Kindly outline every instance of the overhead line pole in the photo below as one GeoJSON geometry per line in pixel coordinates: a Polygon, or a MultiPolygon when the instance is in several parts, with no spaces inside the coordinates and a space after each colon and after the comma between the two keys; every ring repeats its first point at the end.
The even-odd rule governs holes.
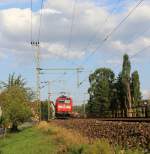
{"type": "Polygon", "coordinates": [[[51,90],[51,84],[55,82],[61,82],[64,80],[51,80],[43,82],[40,83],[44,83],[47,85],[41,87],[44,88],[46,86],[48,86],[48,99],[47,106],[48,120],[49,122],[50,116],[50,106],[52,110],[52,115],[51,113],[52,117],[53,120],[55,117],[55,107],[51,100],[51,93],[52,95],[51,90]]]}
{"type": "Polygon", "coordinates": [[[32,28],[33,20],[32,21],[33,15],[32,13],[33,9],[33,0],[31,0],[31,46],[34,47],[35,51],[36,50],[35,54],[35,58],[36,68],[35,67],[36,75],[36,95],[37,109],[37,113],[39,117],[39,121],[41,121],[41,108],[40,93],[40,38],[41,32],[42,16],[42,12],[44,0],[42,0],[40,14],[40,19],[39,28],[37,41],[33,41],[33,34],[32,36],[33,30],[33,26],[32,28]]]}
{"type": "Polygon", "coordinates": [[[31,44],[35,49],[36,50],[35,55],[36,69],[35,67],[36,73],[36,94],[37,108],[37,112],[39,116],[39,121],[41,121],[41,109],[40,94],[40,68],[39,70],[40,66],[40,43],[38,42],[31,42],[31,44]]]}

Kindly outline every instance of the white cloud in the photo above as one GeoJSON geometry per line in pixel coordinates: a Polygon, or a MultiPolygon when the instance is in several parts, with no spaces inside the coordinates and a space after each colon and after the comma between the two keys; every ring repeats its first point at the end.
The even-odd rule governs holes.
{"type": "MultiPolygon", "coordinates": [[[[12,3],[10,4],[16,3],[29,2],[31,1],[29,0],[0,0],[1,3],[12,3]]],[[[34,0],[34,1],[35,1],[36,0],[34,0]]]]}
{"type": "Polygon", "coordinates": [[[47,43],[43,43],[41,46],[43,50],[42,51],[45,49],[48,49],[43,53],[43,57],[45,58],[54,57],[52,56],[61,57],[67,59],[81,58],[84,54],[84,52],[79,53],[78,51],[71,51],[67,52],[67,48],[62,44],[51,44],[51,45],[47,43]]]}
{"type": "Polygon", "coordinates": [[[142,94],[144,99],[149,99],[150,97],[150,90],[142,90],[142,94]]]}
{"type": "MultiPolygon", "coordinates": [[[[45,3],[45,8],[43,11],[42,26],[41,33],[42,49],[45,51],[43,57],[51,57],[55,56],[72,59],[75,58],[82,58],[95,47],[100,44],[100,40],[102,40],[120,21],[127,14],[123,11],[117,11],[114,15],[110,15],[109,8],[110,7],[100,7],[96,5],[94,1],[90,0],[85,0],[78,3],[76,8],[74,26],[73,24],[72,42],[70,50],[68,52],[68,43],[70,28],[72,14],[73,0],[54,0],[56,1],[47,0],[45,3]],[[96,40],[92,40],[92,43],[86,51],[81,50],[86,47],[88,40],[94,35],[92,34],[96,34],[96,40]],[[104,24],[104,21],[110,16],[108,24],[104,24]],[[99,32],[96,31],[99,29],[99,32]]],[[[1,23],[0,32],[0,53],[7,54],[11,52],[16,56],[20,56],[20,58],[28,57],[31,53],[30,43],[30,17],[31,13],[29,9],[19,9],[13,8],[11,9],[5,9],[0,11],[0,19],[1,23]],[[4,53],[5,49],[8,52],[4,53]],[[22,55],[28,55],[26,56],[21,56],[22,55]]],[[[133,55],[146,46],[150,43],[150,33],[145,33],[144,36],[137,35],[142,33],[146,29],[150,26],[150,13],[149,15],[150,5],[148,4],[143,5],[139,8],[138,8],[132,16],[114,33],[109,41],[103,46],[103,51],[108,52],[114,52],[118,54],[127,52],[129,55],[133,55]]],[[[36,39],[39,25],[39,11],[33,13],[33,39],[36,39]]],[[[125,10],[130,10],[133,5],[126,5],[125,10]]],[[[107,61],[107,63],[116,63],[116,61],[107,61]]]]}

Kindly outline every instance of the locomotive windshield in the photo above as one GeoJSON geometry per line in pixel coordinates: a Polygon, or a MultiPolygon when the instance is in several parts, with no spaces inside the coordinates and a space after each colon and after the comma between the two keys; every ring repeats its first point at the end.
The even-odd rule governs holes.
{"type": "Polygon", "coordinates": [[[70,99],[65,99],[67,100],[59,100],[59,103],[65,103],[69,104],[71,102],[70,99]]]}
{"type": "Polygon", "coordinates": [[[64,101],[66,102],[64,103],[68,103],[69,105],[70,101],[69,99],[64,101]]]}
{"type": "Polygon", "coordinates": [[[65,103],[65,100],[59,100],[59,103],[65,103]]]}

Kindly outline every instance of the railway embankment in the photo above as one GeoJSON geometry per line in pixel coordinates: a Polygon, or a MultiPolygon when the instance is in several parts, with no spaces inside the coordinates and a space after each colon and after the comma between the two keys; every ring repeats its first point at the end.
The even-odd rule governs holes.
{"type": "Polygon", "coordinates": [[[123,122],[115,121],[102,121],[94,119],[73,119],[69,120],[56,120],[55,123],[68,129],[71,129],[76,130],[83,134],[85,136],[92,140],[104,138],[108,139],[110,143],[114,145],[118,145],[124,148],[141,148],[145,150],[145,152],[146,152],[150,153],[150,123],[138,122],[123,122]]]}

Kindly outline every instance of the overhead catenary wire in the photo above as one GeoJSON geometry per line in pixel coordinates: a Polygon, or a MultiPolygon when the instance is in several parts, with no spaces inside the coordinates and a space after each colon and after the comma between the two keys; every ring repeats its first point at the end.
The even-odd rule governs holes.
{"type": "MultiPolygon", "coordinates": [[[[85,48],[81,49],[81,51],[85,51],[87,48],[88,50],[88,48],[91,44],[93,39],[94,40],[96,38],[99,32],[103,32],[102,31],[103,28],[99,29],[98,27],[98,31],[97,29],[96,31],[93,35],[89,37],[87,44],[85,48]]],[[[113,13],[117,10],[118,5],[120,4],[121,0],[118,0],[115,6],[115,8],[114,6],[110,14],[105,17],[107,18],[105,18],[103,26],[105,26],[111,17],[113,13]]],[[[76,65],[76,63],[74,62],[71,63],[76,65]]],[[[99,25],[95,26],[97,27],[98,26],[99,27],[99,25]]]]}
{"type": "MultiPolygon", "coordinates": [[[[98,34],[98,33],[102,32],[102,31],[109,20],[114,12],[117,10],[119,3],[120,5],[121,0],[118,0],[116,3],[115,8],[114,6],[110,14],[107,15],[104,21],[103,28],[100,29],[99,27],[101,27],[101,25],[97,24],[96,28],[97,26],[98,28],[93,35],[89,37],[87,42],[86,47],[85,46],[82,50],[81,48],[81,51],[86,51],[92,43],[95,38],[96,40],[96,38],[98,34]]],[[[77,64],[74,62],[72,62],[72,64],[77,64]]]]}
{"type": "Polygon", "coordinates": [[[42,21],[43,12],[44,4],[44,0],[42,0],[41,5],[40,11],[40,15],[39,19],[40,17],[39,22],[38,34],[37,41],[40,42],[41,35],[42,21]]]}
{"type": "MultiPolygon", "coordinates": [[[[114,11],[118,8],[117,7],[121,1],[122,0],[118,0],[117,3],[113,9],[112,8],[111,14],[108,15],[105,20],[103,25],[105,26],[106,24],[109,20],[114,11]]],[[[84,50],[88,49],[88,47],[91,43],[91,41],[97,36],[98,30],[89,40],[86,48],[82,49],[84,50]]],[[[91,57],[94,52],[95,54],[95,51],[91,53],[86,59],[87,60],[91,57]]],[[[83,65],[85,61],[79,65],[77,66],[82,66],[83,65]]],[[[105,43],[102,39],[101,42],[101,43],[105,43]]],[[[101,47],[102,49],[102,44],[101,47]]],[[[102,29],[101,30],[102,32],[102,29]]]]}
{"type": "Polygon", "coordinates": [[[71,23],[70,27],[69,36],[68,45],[67,52],[71,49],[72,43],[72,42],[73,28],[75,19],[75,15],[76,9],[77,0],[74,0],[73,9],[73,11],[71,19],[71,23]]]}
{"type": "MultiPolygon", "coordinates": [[[[99,27],[95,32],[88,40],[86,47],[82,49],[82,51],[86,51],[93,41],[95,38],[96,40],[97,35],[101,32],[103,31],[101,30],[103,30],[105,26],[108,22],[112,15],[117,9],[118,5],[120,4],[121,0],[118,0],[116,3],[115,7],[112,9],[111,13],[107,15],[104,21],[103,26],[101,29],[99,27]]],[[[100,27],[102,26],[98,25],[96,26],[100,27]]]]}
{"type": "Polygon", "coordinates": [[[139,7],[144,0],[140,0],[133,9],[132,8],[130,12],[129,10],[129,12],[125,18],[111,31],[105,38],[103,41],[107,41],[115,31],[117,31],[119,28],[128,18],[136,9],[137,8],[139,7]]]}
{"type": "Polygon", "coordinates": [[[32,36],[32,32],[33,20],[32,21],[33,15],[32,13],[33,9],[33,4],[32,0],[30,2],[31,15],[30,30],[30,42],[34,41],[31,39],[33,39],[32,36]]]}
{"type": "MultiPolygon", "coordinates": [[[[90,57],[91,59],[91,55],[92,56],[96,53],[99,48],[102,48],[102,46],[105,42],[109,41],[108,40],[120,27],[132,14],[141,4],[144,0],[139,0],[136,4],[128,13],[121,21],[109,34],[105,36],[103,40],[101,40],[100,46],[96,47],[88,57],[84,60],[82,64],[79,65],[83,65],[86,61],[87,62],[90,57]]],[[[80,85],[84,82],[85,82],[87,77],[80,83],[80,85]]]]}
{"type": "Polygon", "coordinates": [[[100,45],[97,46],[91,53],[83,62],[83,63],[87,62],[90,57],[91,59],[91,55],[92,56],[96,53],[99,48],[101,48],[104,43],[108,41],[108,40],[120,27],[132,14],[142,3],[144,0],[139,0],[136,4],[128,13],[121,21],[111,32],[104,37],[105,38],[101,40],[100,45]]]}
{"type": "MultiPolygon", "coordinates": [[[[142,49],[138,51],[138,52],[133,55],[130,56],[131,60],[132,59],[138,55],[140,53],[141,53],[149,48],[150,48],[150,45],[145,46],[143,49],[142,49]]],[[[89,75],[85,77],[80,83],[81,86],[86,80],[87,80],[89,75]]],[[[118,67],[118,66],[119,65],[115,66],[118,67]]],[[[89,72],[92,73],[92,71],[89,72]]]]}

